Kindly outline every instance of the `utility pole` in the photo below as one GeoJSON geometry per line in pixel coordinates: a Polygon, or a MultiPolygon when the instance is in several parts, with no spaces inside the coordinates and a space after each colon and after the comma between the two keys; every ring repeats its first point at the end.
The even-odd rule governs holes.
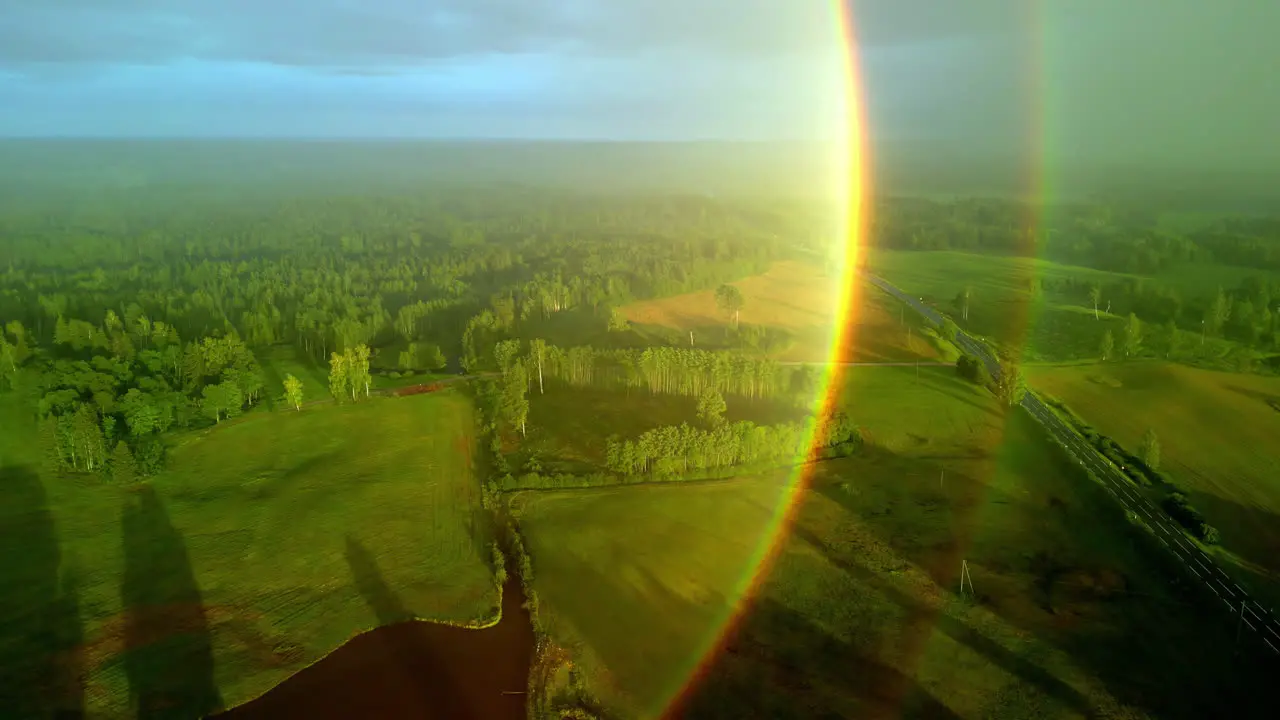
{"type": "Polygon", "coordinates": [[[961,596],[964,597],[966,580],[968,583],[970,597],[974,595],[973,585],[967,564],[967,560],[962,559],[961,586],[961,596]]]}

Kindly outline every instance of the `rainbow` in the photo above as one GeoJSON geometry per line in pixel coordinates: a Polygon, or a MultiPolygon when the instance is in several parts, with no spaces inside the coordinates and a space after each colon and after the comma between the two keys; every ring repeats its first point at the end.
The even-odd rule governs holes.
{"type": "MultiPolygon", "coordinates": [[[[852,313],[858,305],[861,284],[856,277],[862,258],[861,248],[866,234],[870,194],[866,126],[855,31],[850,3],[845,0],[831,0],[835,38],[845,60],[840,91],[842,95],[836,125],[834,176],[831,180],[837,203],[837,221],[833,252],[839,283],[834,301],[837,307],[828,342],[828,368],[815,392],[814,403],[820,416],[835,407],[842,389],[843,367],[838,364],[846,355],[845,350],[855,342],[852,313]]],[[[693,655],[694,661],[682,676],[685,681],[664,704],[667,710],[678,707],[696,681],[713,662],[727,637],[733,632],[763,578],[767,575],[792,519],[798,496],[807,483],[816,449],[811,435],[807,443],[808,450],[776,502],[775,510],[748,565],[749,570],[731,596],[737,598],[736,607],[715,625],[714,632],[693,655]]]]}

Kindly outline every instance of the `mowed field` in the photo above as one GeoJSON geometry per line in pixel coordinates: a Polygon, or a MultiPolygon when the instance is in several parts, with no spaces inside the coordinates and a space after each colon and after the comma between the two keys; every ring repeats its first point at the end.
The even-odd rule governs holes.
{"type": "Polygon", "coordinates": [[[237,423],[189,435],[171,453],[169,471],[131,488],[93,477],[43,474],[24,408],[6,402],[5,439],[0,450],[0,678],[0,704],[7,708],[84,707],[90,717],[130,717],[138,703],[188,718],[248,701],[368,628],[410,616],[462,624],[486,623],[495,618],[498,602],[471,464],[473,418],[470,402],[459,393],[372,399],[356,404],[254,414],[237,423]]]}
{"type": "Polygon", "coordinates": [[[1101,365],[1027,368],[1029,379],[1036,386],[1060,398],[1087,421],[1129,449],[1137,451],[1148,428],[1154,429],[1161,444],[1161,468],[1188,493],[1192,502],[1222,534],[1222,546],[1242,567],[1270,579],[1272,603],[1280,601],[1280,441],[1280,379],[1198,369],[1152,361],[1101,365]]]}
{"type": "Polygon", "coordinates": [[[820,463],[803,486],[787,471],[714,483],[523,493],[513,498],[533,559],[541,616],[598,694],[623,717],[655,717],[674,701],[693,717],[999,717],[1208,717],[1229,706],[1237,717],[1259,716],[1241,702],[1252,679],[1232,661],[1231,635],[1173,591],[1100,504],[1108,502],[1054,452],[1031,421],[1017,414],[1006,421],[982,392],[940,374],[921,382],[899,368],[850,369],[847,404],[875,441],[863,456],[820,463]],[[961,562],[967,562],[977,599],[958,596],[961,562]],[[771,563],[758,565],[774,537],[781,538],[771,563]]]}
{"type": "MultiPolygon", "coordinates": [[[[825,274],[818,266],[789,261],[775,264],[768,272],[733,283],[741,290],[744,300],[739,322],[783,332],[791,341],[773,355],[781,362],[824,362],[828,360],[830,339],[838,308],[838,278],[825,274]]],[[[901,305],[875,287],[860,281],[856,308],[851,314],[855,340],[840,359],[844,362],[911,362],[917,360],[938,360],[940,354],[936,345],[920,335],[919,320],[902,311],[901,305]]],[[[695,336],[720,337],[731,320],[717,307],[713,291],[708,290],[629,304],[619,309],[628,320],[639,327],[655,326],[683,332],[694,330],[695,336]]]]}

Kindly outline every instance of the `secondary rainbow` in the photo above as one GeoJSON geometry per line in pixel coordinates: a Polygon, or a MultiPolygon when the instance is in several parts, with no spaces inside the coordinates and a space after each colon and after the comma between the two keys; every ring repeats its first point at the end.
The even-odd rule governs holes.
{"type": "MultiPolygon", "coordinates": [[[[849,355],[844,351],[855,342],[853,311],[858,306],[859,284],[856,278],[866,231],[869,190],[866,129],[858,51],[852,13],[847,0],[832,0],[834,41],[839,49],[842,64],[839,111],[833,121],[835,125],[831,184],[836,216],[836,231],[832,239],[831,257],[837,284],[832,300],[836,307],[828,342],[827,365],[815,392],[814,405],[819,417],[835,407],[841,388],[842,360],[849,355]]],[[[667,711],[676,708],[703,672],[714,660],[726,637],[733,631],[752,598],[762,577],[766,575],[792,517],[798,495],[808,481],[815,449],[812,435],[808,438],[805,457],[799,458],[795,471],[777,499],[774,516],[770,520],[740,584],[735,589],[736,607],[713,628],[713,632],[695,655],[682,683],[665,703],[667,711]]]]}

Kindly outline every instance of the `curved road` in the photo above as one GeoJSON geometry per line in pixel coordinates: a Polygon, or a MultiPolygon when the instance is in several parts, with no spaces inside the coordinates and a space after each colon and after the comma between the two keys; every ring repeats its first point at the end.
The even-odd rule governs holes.
{"type": "MultiPolygon", "coordinates": [[[[1173,522],[1163,510],[1136,489],[1126,475],[1080,436],[1034,394],[1028,391],[1020,403],[1071,456],[1100,479],[1104,488],[1129,512],[1142,519],[1152,530],[1154,537],[1179,559],[1192,574],[1205,584],[1243,625],[1254,631],[1273,652],[1280,653],[1280,623],[1270,611],[1255,601],[1223,571],[1218,563],[1194,542],[1189,540],[1181,527],[1173,522]]],[[[884,279],[868,274],[866,278],[881,289],[905,303],[935,325],[943,325],[943,316],[919,298],[905,293],[884,279]]],[[[963,351],[982,360],[992,378],[999,376],[999,365],[988,346],[961,332],[957,333],[956,344],[963,351]]]]}

